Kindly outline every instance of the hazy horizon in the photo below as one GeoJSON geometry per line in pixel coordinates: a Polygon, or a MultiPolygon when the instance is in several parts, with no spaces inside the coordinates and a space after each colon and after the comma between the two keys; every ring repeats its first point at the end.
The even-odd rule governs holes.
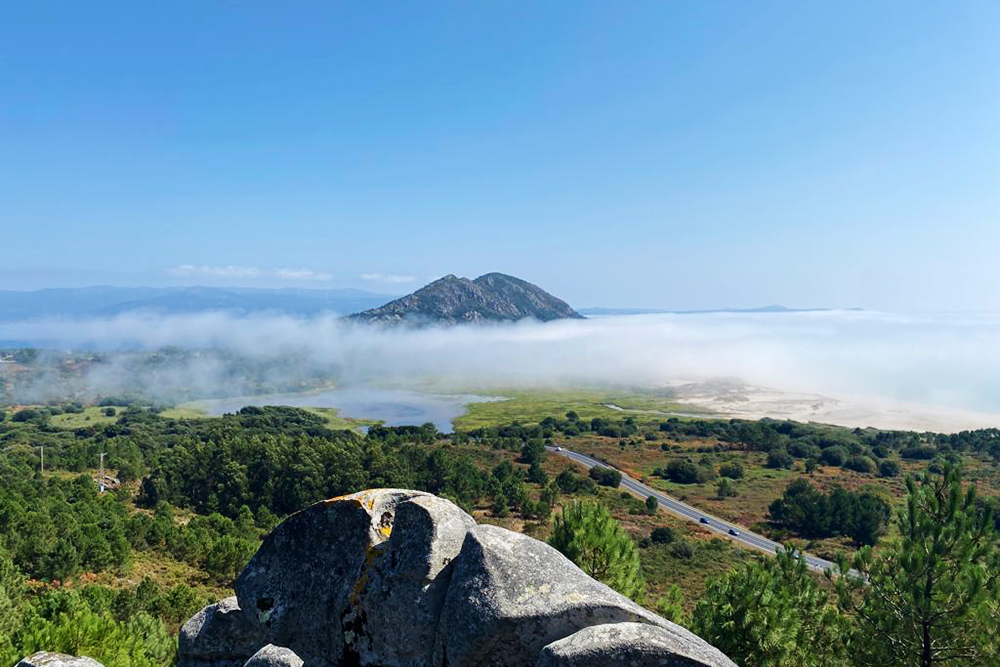
{"type": "MultiPolygon", "coordinates": [[[[403,292],[391,286],[375,287],[357,287],[332,283],[321,286],[285,285],[266,286],[259,284],[240,284],[221,282],[217,284],[208,284],[200,282],[165,282],[161,284],[143,284],[101,283],[74,285],[54,284],[43,287],[19,288],[0,287],[0,292],[11,292],[28,293],[50,290],[125,289],[197,289],[274,291],[283,290],[292,290],[317,293],[343,291],[348,292],[353,291],[394,299],[407,295],[446,275],[429,277],[426,283],[417,284],[403,292]]],[[[775,307],[786,308],[793,311],[823,310],[828,311],[869,311],[890,313],[965,314],[987,314],[1000,313],[1000,307],[996,310],[979,308],[930,310],[884,310],[868,309],[850,305],[831,305],[823,303],[780,303],[761,299],[756,301],[747,301],[749,305],[737,306],[725,303],[703,304],[690,308],[676,309],[627,301],[569,303],[573,308],[579,310],[603,309],[622,311],[657,311],[666,314],[698,314],[731,311],[751,311],[775,307]]],[[[623,312],[610,314],[636,315],[657,313],[623,312]]],[[[605,315],[593,314],[587,317],[601,317],[605,315]]],[[[337,311],[336,315],[349,315],[337,311]]],[[[465,277],[476,277],[482,273],[465,277]]]]}
{"type": "MultiPolygon", "coordinates": [[[[221,282],[217,284],[207,284],[200,282],[165,282],[158,284],[124,283],[102,283],[71,285],[55,283],[41,287],[17,288],[0,287],[0,292],[14,292],[27,293],[51,290],[93,290],[105,288],[116,289],[175,289],[258,290],[262,291],[281,290],[293,290],[318,293],[336,291],[355,291],[395,299],[413,292],[447,274],[428,279],[426,283],[415,285],[403,291],[391,285],[379,287],[368,286],[360,287],[331,283],[320,286],[284,285],[266,286],[258,284],[240,284],[221,282]]],[[[654,305],[629,303],[627,294],[625,300],[612,303],[583,302],[569,304],[576,309],[647,310],[660,310],[679,314],[732,309],[738,310],[763,308],[777,306],[793,309],[858,310],[852,306],[829,306],[825,304],[781,304],[762,301],[751,306],[739,307],[723,304],[709,304],[685,310],[672,310],[654,305]]],[[[475,278],[482,273],[464,277],[475,278]]],[[[990,312],[986,311],[969,311],[974,312],[990,312]]]]}
{"type": "MultiPolygon", "coordinates": [[[[4,332],[16,338],[58,338],[66,344],[105,349],[156,349],[166,347],[231,350],[264,361],[292,353],[302,367],[337,369],[331,377],[341,383],[427,382],[475,387],[613,384],[652,388],[680,380],[694,381],[728,378],[789,392],[807,392],[858,400],[901,402],[1000,414],[1000,316],[985,314],[957,316],[911,315],[865,311],[831,311],[776,314],[733,313],[617,316],[589,319],[410,329],[346,324],[332,317],[303,318],[259,315],[238,318],[222,313],[164,316],[131,312],[111,318],[61,319],[4,324],[4,332]]],[[[163,371],[158,380],[173,385],[191,384],[209,389],[224,386],[228,376],[224,363],[203,359],[163,371]]],[[[98,367],[88,381],[113,393],[116,382],[135,381],[126,374],[127,366],[98,367]]]]}

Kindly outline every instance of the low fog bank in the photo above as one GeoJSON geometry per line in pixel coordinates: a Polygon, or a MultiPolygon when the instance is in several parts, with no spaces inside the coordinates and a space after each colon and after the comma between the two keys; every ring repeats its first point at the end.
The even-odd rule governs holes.
{"type": "MultiPolygon", "coordinates": [[[[207,396],[231,395],[248,390],[234,381],[232,359],[251,359],[255,381],[289,388],[305,377],[327,376],[341,384],[422,382],[430,379],[454,386],[484,388],[505,386],[608,383],[652,386],[722,377],[737,378],[754,385],[854,399],[902,401],[1000,414],[1000,314],[909,315],[848,311],[771,314],[731,313],[617,316],[594,319],[443,328],[388,329],[348,324],[334,318],[301,319],[285,316],[234,317],[221,313],[161,317],[133,313],[105,319],[34,321],[0,326],[0,340],[57,340],[61,346],[107,350],[176,348],[203,352],[167,355],[157,363],[158,379],[147,387],[188,385],[207,396]]],[[[115,393],[138,370],[128,365],[129,354],[111,354],[83,374],[88,388],[100,394],[115,393]]]]}

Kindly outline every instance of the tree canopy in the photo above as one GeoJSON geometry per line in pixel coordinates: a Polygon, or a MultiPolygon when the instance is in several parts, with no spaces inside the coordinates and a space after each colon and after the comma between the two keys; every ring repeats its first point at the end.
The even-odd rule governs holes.
{"type": "Polygon", "coordinates": [[[841,562],[842,573],[852,566],[862,577],[843,576],[837,581],[841,605],[858,621],[852,644],[856,665],[894,667],[968,667],[998,664],[997,612],[1000,605],[1000,536],[996,531],[989,506],[978,503],[975,485],[963,488],[959,469],[949,464],[940,474],[926,473],[907,480],[907,502],[896,518],[901,536],[877,551],[865,547],[850,561],[841,562]]]}
{"type": "Polygon", "coordinates": [[[573,502],[563,506],[561,513],[556,515],[551,536],[548,542],[580,567],[584,572],[621,593],[637,601],[642,599],[645,591],[645,583],[641,570],[638,548],[631,538],[612,517],[606,506],[595,502],[573,502]]]}
{"type": "Polygon", "coordinates": [[[795,559],[790,548],[774,557],[759,557],[714,581],[695,607],[692,623],[693,631],[714,645],[743,667],[831,667],[844,664],[841,658],[841,640],[845,623],[828,595],[810,575],[803,559],[795,559]]]}

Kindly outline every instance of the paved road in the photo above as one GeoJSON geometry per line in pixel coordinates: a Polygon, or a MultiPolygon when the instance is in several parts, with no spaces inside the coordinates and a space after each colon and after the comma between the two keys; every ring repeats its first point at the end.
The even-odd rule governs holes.
{"type": "MultiPolygon", "coordinates": [[[[698,523],[703,527],[746,546],[771,554],[783,549],[782,545],[734,524],[725,521],[671,497],[644,484],[623,473],[620,487],[644,499],[651,496],[656,498],[660,507],[681,518],[698,523]],[[730,534],[730,530],[737,531],[737,535],[730,534]],[[707,518],[707,524],[700,521],[707,518]]],[[[588,468],[598,465],[607,468],[614,468],[607,464],[585,455],[558,447],[547,447],[548,451],[568,458],[588,468]]],[[[808,566],[817,571],[824,571],[834,567],[834,563],[805,553],[803,556],[808,566]]]]}

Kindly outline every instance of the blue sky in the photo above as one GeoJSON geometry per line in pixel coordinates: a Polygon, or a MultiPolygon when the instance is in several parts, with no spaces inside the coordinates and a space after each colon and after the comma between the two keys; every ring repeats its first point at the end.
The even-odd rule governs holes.
{"type": "Polygon", "coordinates": [[[37,1],[7,4],[0,28],[0,289],[104,283],[354,287],[401,294],[445,273],[473,276],[498,269],[533,281],[577,305],[701,308],[770,304],[910,310],[1000,310],[1000,2],[653,2],[437,3],[255,2],[90,3],[37,1]]]}

